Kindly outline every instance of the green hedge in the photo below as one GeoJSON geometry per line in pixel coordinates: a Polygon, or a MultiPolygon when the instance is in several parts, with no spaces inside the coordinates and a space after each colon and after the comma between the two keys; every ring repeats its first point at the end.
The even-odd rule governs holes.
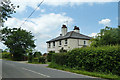
{"type": "Polygon", "coordinates": [[[42,56],[40,56],[39,61],[39,63],[46,63],[46,57],[42,56]]]}
{"type": "Polygon", "coordinates": [[[98,48],[92,47],[82,48],[74,49],[65,54],[61,53],[62,54],[57,54],[53,55],[53,61],[51,62],[56,63],[62,65],[67,66],[71,68],[80,70],[84,70],[92,72],[98,72],[111,73],[115,74],[120,75],[120,46],[104,46],[102,47],[96,47],[98,48]]]}
{"type": "Polygon", "coordinates": [[[67,53],[55,53],[57,54],[53,54],[52,61],[54,63],[56,63],[60,65],[66,65],[67,64],[67,60],[68,56],[67,53]]]}
{"type": "Polygon", "coordinates": [[[47,61],[50,62],[52,61],[52,55],[55,53],[48,53],[47,57],[47,61]]]}
{"type": "Polygon", "coordinates": [[[2,58],[11,59],[11,54],[8,52],[3,52],[2,54],[2,58]]]}

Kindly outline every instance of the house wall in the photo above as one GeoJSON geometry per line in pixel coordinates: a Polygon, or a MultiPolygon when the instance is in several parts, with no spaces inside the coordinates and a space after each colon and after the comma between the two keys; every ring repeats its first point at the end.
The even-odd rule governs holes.
{"type": "Polygon", "coordinates": [[[47,42],[47,49],[48,53],[50,51],[55,51],[55,53],[59,53],[59,51],[62,47],[66,50],[68,51],[73,49],[76,48],[80,48],[84,46],[84,40],[85,42],[86,40],[86,44],[85,45],[88,46],[90,45],[89,40],[76,39],[72,39],[71,38],[67,39],[67,44],[65,44],[65,39],[60,41],[62,42],[61,43],[63,44],[59,45],[59,41],[56,41],[55,43],[55,47],[53,46],[53,42],[50,42],[51,46],[49,49],[49,44],[47,42]]]}

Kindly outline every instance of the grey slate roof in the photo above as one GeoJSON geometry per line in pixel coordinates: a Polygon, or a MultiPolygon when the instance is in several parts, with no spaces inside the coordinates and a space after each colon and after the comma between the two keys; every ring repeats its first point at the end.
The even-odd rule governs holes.
{"type": "Polygon", "coordinates": [[[72,31],[70,32],[69,32],[64,36],[61,35],[57,37],[46,42],[47,43],[60,40],[65,39],[71,38],[78,39],[82,39],[89,40],[93,38],[88,36],[72,31]]]}

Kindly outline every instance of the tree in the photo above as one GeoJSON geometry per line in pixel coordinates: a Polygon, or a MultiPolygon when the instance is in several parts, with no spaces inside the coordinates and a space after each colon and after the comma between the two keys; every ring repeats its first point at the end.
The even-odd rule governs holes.
{"type": "MultiPolygon", "coordinates": [[[[17,12],[15,10],[16,6],[13,5],[10,0],[3,0],[1,1],[0,2],[0,25],[1,23],[0,27],[1,25],[4,26],[1,24],[7,20],[7,18],[11,18],[11,16],[10,15],[17,12]]],[[[19,7],[18,5],[17,8],[19,7]]]]}
{"type": "Polygon", "coordinates": [[[16,7],[19,8],[19,6],[14,6],[11,2],[10,0],[0,0],[0,40],[1,42],[2,35],[1,31],[1,27],[5,26],[3,24],[8,18],[12,18],[11,17],[10,15],[17,12],[15,10],[16,7]]]}
{"type": "Polygon", "coordinates": [[[42,53],[38,51],[37,50],[34,54],[34,57],[38,57],[38,59],[41,55],[42,57],[42,53]]]}
{"type": "Polygon", "coordinates": [[[13,56],[13,60],[22,60],[27,52],[26,51],[31,48],[35,48],[36,47],[34,43],[35,40],[33,39],[34,37],[31,32],[27,32],[27,31],[20,28],[16,28],[10,29],[11,28],[7,29],[9,28],[4,28],[2,31],[3,36],[2,34],[2,40],[5,45],[10,49],[10,52],[13,56]]]}
{"type": "Polygon", "coordinates": [[[91,40],[92,42],[91,46],[96,46],[94,47],[105,45],[115,45],[119,44],[120,46],[120,28],[118,27],[119,28],[115,28],[107,27],[106,25],[105,29],[101,29],[100,31],[101,32],[97,34],[99,35],[95,38],[91,40]]]}

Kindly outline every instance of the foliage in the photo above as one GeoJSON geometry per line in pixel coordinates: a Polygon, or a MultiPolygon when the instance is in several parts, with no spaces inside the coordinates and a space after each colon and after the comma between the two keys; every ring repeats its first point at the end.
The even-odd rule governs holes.
{"type": "Polygon", "coordinates": [[[34,57],[32,62],[37,63],[39,62],[39,59],[35,57],[34,57]]]}
{"type": "Polygon", "coordinates": [[[32,53],[29,53],[28,56],[28,63],[32,63],[33,59],[33,57],[32,53]]]}
{"type": "Polygon", "coordinates": [[[47,57],[47,61],[50,62],[52,61],[52,55],[55,53],[48,53],[47,57]]]}
{"type": "Polygon", "coordinates": [[[38,57],[38,59],[41,55],[42,57],[42,53],[37,51],[34,53],[34,57],[38,57]]]}
{"type": "Polygon", "coordinates": [[[98,72],[111,73],[115,74],[120,75],[120,55],[119,57],[120,53],[120,46],[116,45],[117,46],[106,46],[100,47],[94,48],[96,47],[90,47],[82,48],[74,49],[71,51],[70,51],[66,54],[67,53],[63,54],[65,53],[61,54],[54,54],[53,56],[53,60],[52,62],[60,65],[67,66],[73,69],[82,70],[84,70],[92,72],[98,72]]]}
{"type": "Polygon", "coordinates": [[[49,63],[51,64],[47,67],[58,69],[67,71],[79,74],[84,74],[84,75],[97,77],[104,78],[112,80],[116,79],[114,80],[119,80],[120,79],[119,76],[111,74],[107,74],[98,72],[90,72],[83,70],[72,69],[72,68],[65,66],[60,65],[52,62],[53,63],[49,63]]]}
{"type": "Polygon", "coordinates": [[[2,58],[11,59],[12,55],[11,57],[11,53],[7,52],[3,52],[2,54],[2,58]]]}
{"type": "Polygon", "coordinates": [[[46,57],[42,56],[40,56],[39,61],[39,63],[46,63],[46,57]]]}
{"type": "Polygon", "coordinates": [[[107,27],[107,25],[105,29],[101,29],[100,31],[101,32],[97,34],[99,35],[95,37],[97,38],[94,38],[91,40],[92,42],[91,46],[98,47],[96,46],[110,45],[115,45],[120,44],[120,28],[118,27],[119,28],[115,28],[107,27]]]}
{"type": "Polygon", "coordinates": [[[19,8],[19,6],[15,6],[9,1],[11,0],[2,0],[0,3],[0,23],[4,22],[4,21],[8,19],[6,18],[11,18],[11,16],[10,15],[16,12],[15,9],[16,7],[19,8]]]}
{"type": "Polygon", "coordinates": [[[2,34],[2,40],[5,45],[10,49],[10,53],[14,54],[13,55],[13,60],[22,60],[26,53],[26,49],[27,50],[30,48],[34,48],[35,46],[33,38],[34,38],[34,37],[31,32],[27,32],[27,31],[20,28],[16,28],[10,29],[11,28],[7,29],[9,28],[4,28],[2,31],[3,36],[2,34]]]}
{"type": "Polygon", "coordinates": [[[53,62],[58,64],[63,65],[67,64],[67,60],[66,60],[68,57],[67,53],[55,53],[57,54],[53,54],[52,61],[53,62]]]}

